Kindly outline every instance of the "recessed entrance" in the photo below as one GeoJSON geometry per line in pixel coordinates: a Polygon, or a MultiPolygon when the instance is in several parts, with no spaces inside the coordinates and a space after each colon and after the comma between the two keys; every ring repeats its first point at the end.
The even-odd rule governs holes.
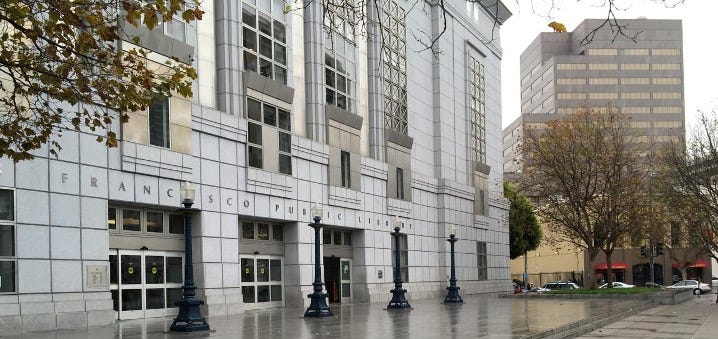
{"type": "Polygon", "coordinates": [[[333,257],[329,257],[324,257],[324,282],[326,286],[326,290],[328,295],[328,301],[332,303],[351,302],[351,259],[345,258],[333,257]]]}
{"type": "Polygon", "coordinates": [[[111,250],[109,255],[110,267],[110,288],[114,309],[117,313],[117,319],[132,319],[169,316],[176,315],[178,310],[174,303],[181,298],[183,279],[183,254],[178,252],[125,250],[111,250]]]}

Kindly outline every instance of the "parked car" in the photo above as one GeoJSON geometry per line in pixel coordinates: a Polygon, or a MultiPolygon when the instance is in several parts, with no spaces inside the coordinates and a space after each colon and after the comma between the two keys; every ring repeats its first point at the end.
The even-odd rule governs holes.
{"type": "Polygon", "coordinates": [[[692,290],[694,295],[698,295],[704,293],[708,293],[711,289],[709,285],[695,280],[684,280],[678,282],[673,285],[665,287],[668,289],[688,289],[692,290]]]}
{"type": "Polygon", "coordinates": [[[551,290],[570,289],[576,289],[580,288],[579,286],[572,282],[550,282],[542,286],[543,289],[551,290]]]}
{"type": "MultiPolygon", "coordinates": [[[[612,284],[613,288],[633,288],[636,286],[634,285],[628,284],[621,282],[613,282],[612,284]]],[[[604,285],[599,286],[599,288],[608,288],[608,283],[602,284],[604,285]]]]}
{"type": "Polygon", "coordinates": [[[718,277],[713,276],[712,278],[711,285],[713,287],[718,287],[718,277]]]}

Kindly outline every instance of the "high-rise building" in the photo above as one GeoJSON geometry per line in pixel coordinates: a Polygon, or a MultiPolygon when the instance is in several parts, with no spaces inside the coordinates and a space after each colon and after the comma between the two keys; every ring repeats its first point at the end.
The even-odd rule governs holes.
{"type": "MultiPolygon", "coordinates": [[[[519,147],[528,130],[539,134],[546,126],[546,122],[573,114],[582,109],[603,110],[610,107],[625,114],[629,120],[633,140],[638,147],[645,147],[646,154],[674,141],[680,142],[685,134],[682,24],[680,20],[652,20],[639,18],[631,20],[619,20],[612,26],[603,19],[586,19],[571,32],[560,33],[548,32],[540,33],[521,55],[521,115],[503,130],[504,175],[509,180],[522,171],[522,158],[519,147]],[[619,25],[622,32],[617,31],[619,25]]],[[[588,276],[604,279],[607,273],[607,265],[602,253],[596,258],[594,266],[590,266],[587,254],[568,244],[558,251],[555,246],[544,245],[527,255],[530,281],[537,284],[546,282],[545,278],[556,280],[576,279],[581,282],[588,276]]],[[[643,286],[651,280],[648,259],[639,255],[639,248],[617,248],[613,253],[612,266],[614,279],[643,286]]],[[[678,262],[668,256],[662,256],[656,260],[654,281],[660,284],[671,284],[676,276],[678,262]]],[[[705,280],[710,277],[710,270],[706,255],[692,256],[691,277],[705,280]]],[[[524,257],[511,262],[513,277],[522,278],[524,270],[524,257]]],[[[674,249],[677,257],[689,256],[691,250],[674,249]]]]}
{"type": "Polygon", "coordinates": [[[323,1],[293,2],[263,0],[201,1],[205,19],[187,24],[178,18],[152,31],[126,27],[157,63],[173,56],[198,70],[192,98],[172,97],[155,102],[147,111],[130,113],[129,123],[111,125],[121,141],[119,147],[109,149],[95,141],[97,132],[64,130],[59,157],[50,156],[46,146],[34,152],[36,159],[16,163],[0,158],[0,329],[1,333],[101,325],[124,319],[176,315],[175,302],[182,291],[184,251],[183,216],[179,214],[181,182],[190,181],[197,187],[193,231],[195,280],[205,316],[221,316],[258,308],[307,306],[314,278],[314,233],[310,227],[312,206],[323,205],[322,270],[330,303],[377,302],[376,308],[385,308],[393,282],[393,243],[390,235],[396,215],[402,219],[401,272],[409,298],[443,298],[450,260],[447,238],[451,226],[457,227],[457,271],[462,293],[491,293],[509,290],[508,205],[502,194],[500,75],[501,44],[492,22],[503,23],[511,14],[501,2],[454,0],[421,11],[414,2],[390,0],[366,1],[367,26],[355,25],[345,7],[323,8],[323,1]],[[425,33],[439,38],[434,51],[425,49],[425,33]],[[447,30],[440,27],[446,10],[447,30]]]}
{"type": "Polygon", "coordinates": [[[504,152],[504,173],[515,173],[521,169],[521,159],[517,148],[527,128],[543,129],[546,122],[576,112],[580,109],[604,109],[609,105],[627,115],[635,132],[636,142],[648,145],[658,145],[679,140],[685,133],[682,24],[680,20],[652,20],[646,19],[618,20],[617,25],[621,26],[622,34],[600,19],[586,19],[571,32],[563,33],[543,32],[525,49],[520,58],[521,94],[521,115],[503,130],[504,152]]]}

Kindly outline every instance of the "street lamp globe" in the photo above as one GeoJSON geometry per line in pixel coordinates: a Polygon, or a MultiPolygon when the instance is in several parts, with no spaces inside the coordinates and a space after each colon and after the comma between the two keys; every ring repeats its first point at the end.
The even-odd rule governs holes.
{"type": "Polygon", "coordinates": [[[195,199],[196,190],[189,181],[184,181],[186,182],[183,182],[180,188],[180,195],[181,201],[183,205],[188,208],[192,205],[195,199]]]}
{"type": "Polygon", "coordinates": [[[313,219],[317,222],[319,222],[315,220],[320,220],[322,217],[323,213],[323,209],[321,205],[319,204],[314,204],[311,208],[310,212],[313,219]]]}
{"type": "Polygon", "coordinates": [[[450,234],[450,235],[455,236],[456,234],[457,229],[456,229],[455,225],[451,225],[450,230],[449,228],[450,234]]]}
{"type": "Polygon", "coordinates": [[[398,232],[402,227],[403,229],[403,222],[401,218],[397,215],[393,220],[392,222],[395,230],[398,232]]]}

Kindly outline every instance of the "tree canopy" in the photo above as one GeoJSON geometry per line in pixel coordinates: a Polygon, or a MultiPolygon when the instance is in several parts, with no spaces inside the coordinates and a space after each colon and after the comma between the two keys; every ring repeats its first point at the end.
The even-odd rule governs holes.
{"type": "MultiPolygon", "coordinates": [[[[32,151],[47,143],[51,154],[57,155],[61,145],[51,137],[61,134],[63,128],[74,129],[105,130],[116,118],[123,122],[128,119],[127,112],[144,110],[159,96],[170,96],[174,93],[187,97],[192,95],[191,86],[197,74],[193,68],[170,57],[163,64],[150,60],[148,51],[139,47],[139,37],[128,35],[123,28],[129,26],[152,30],[176,16],[187,22],[201,19],[203,12],[198,8],[199,0],[108,0],[104,1],[82,0],[18,0],[0,2],[0,154],[16,161],[33,158],[32,151]]],[[[98,137],[98,141],[110,146],[117,146],[117,136],[110,130],[98,137]]]]}
{"type": "Polygon", "coordinates": [[[523,195],[516,191],[514,187],[508,182],[504,182],[504,196],[510,201],[509,221],[510,258],[514,259],[538,247],[542,238],[542,230],[534,212],[531,202],[523,195]]]}
{"type": "Polygon", "coordinates": [[[537,212],[544,225],[557,235],[559,241],[564,241],[587,250],[590,263],[594,261],[599,251],[605,252],[609,268],[612,251],[622,243],[631,230],[641,227],[646,211],[645,178],[647,174],[634,143],[627,119],[613,107],[600,111],[581,110],[576,114],[548,122],[545,130],[528,130],[521,146],[525,164],[521,179],[522,191],[539,202],[537,212]]]}
{"type": "Polygon", "coordinates": [[[678,224],[683,225],[685,236],[690,236],[690,243],[715,258],[718,250],[718,192],[718,118],[715,112],[711,114],[699,112],[697,127],[690,131],[684,147],[682,143],[676,143],[663,154],[663,172],[665,176],[665,183],[661,185],[663,198],[671,207],[672,214],[678,224]]]}

